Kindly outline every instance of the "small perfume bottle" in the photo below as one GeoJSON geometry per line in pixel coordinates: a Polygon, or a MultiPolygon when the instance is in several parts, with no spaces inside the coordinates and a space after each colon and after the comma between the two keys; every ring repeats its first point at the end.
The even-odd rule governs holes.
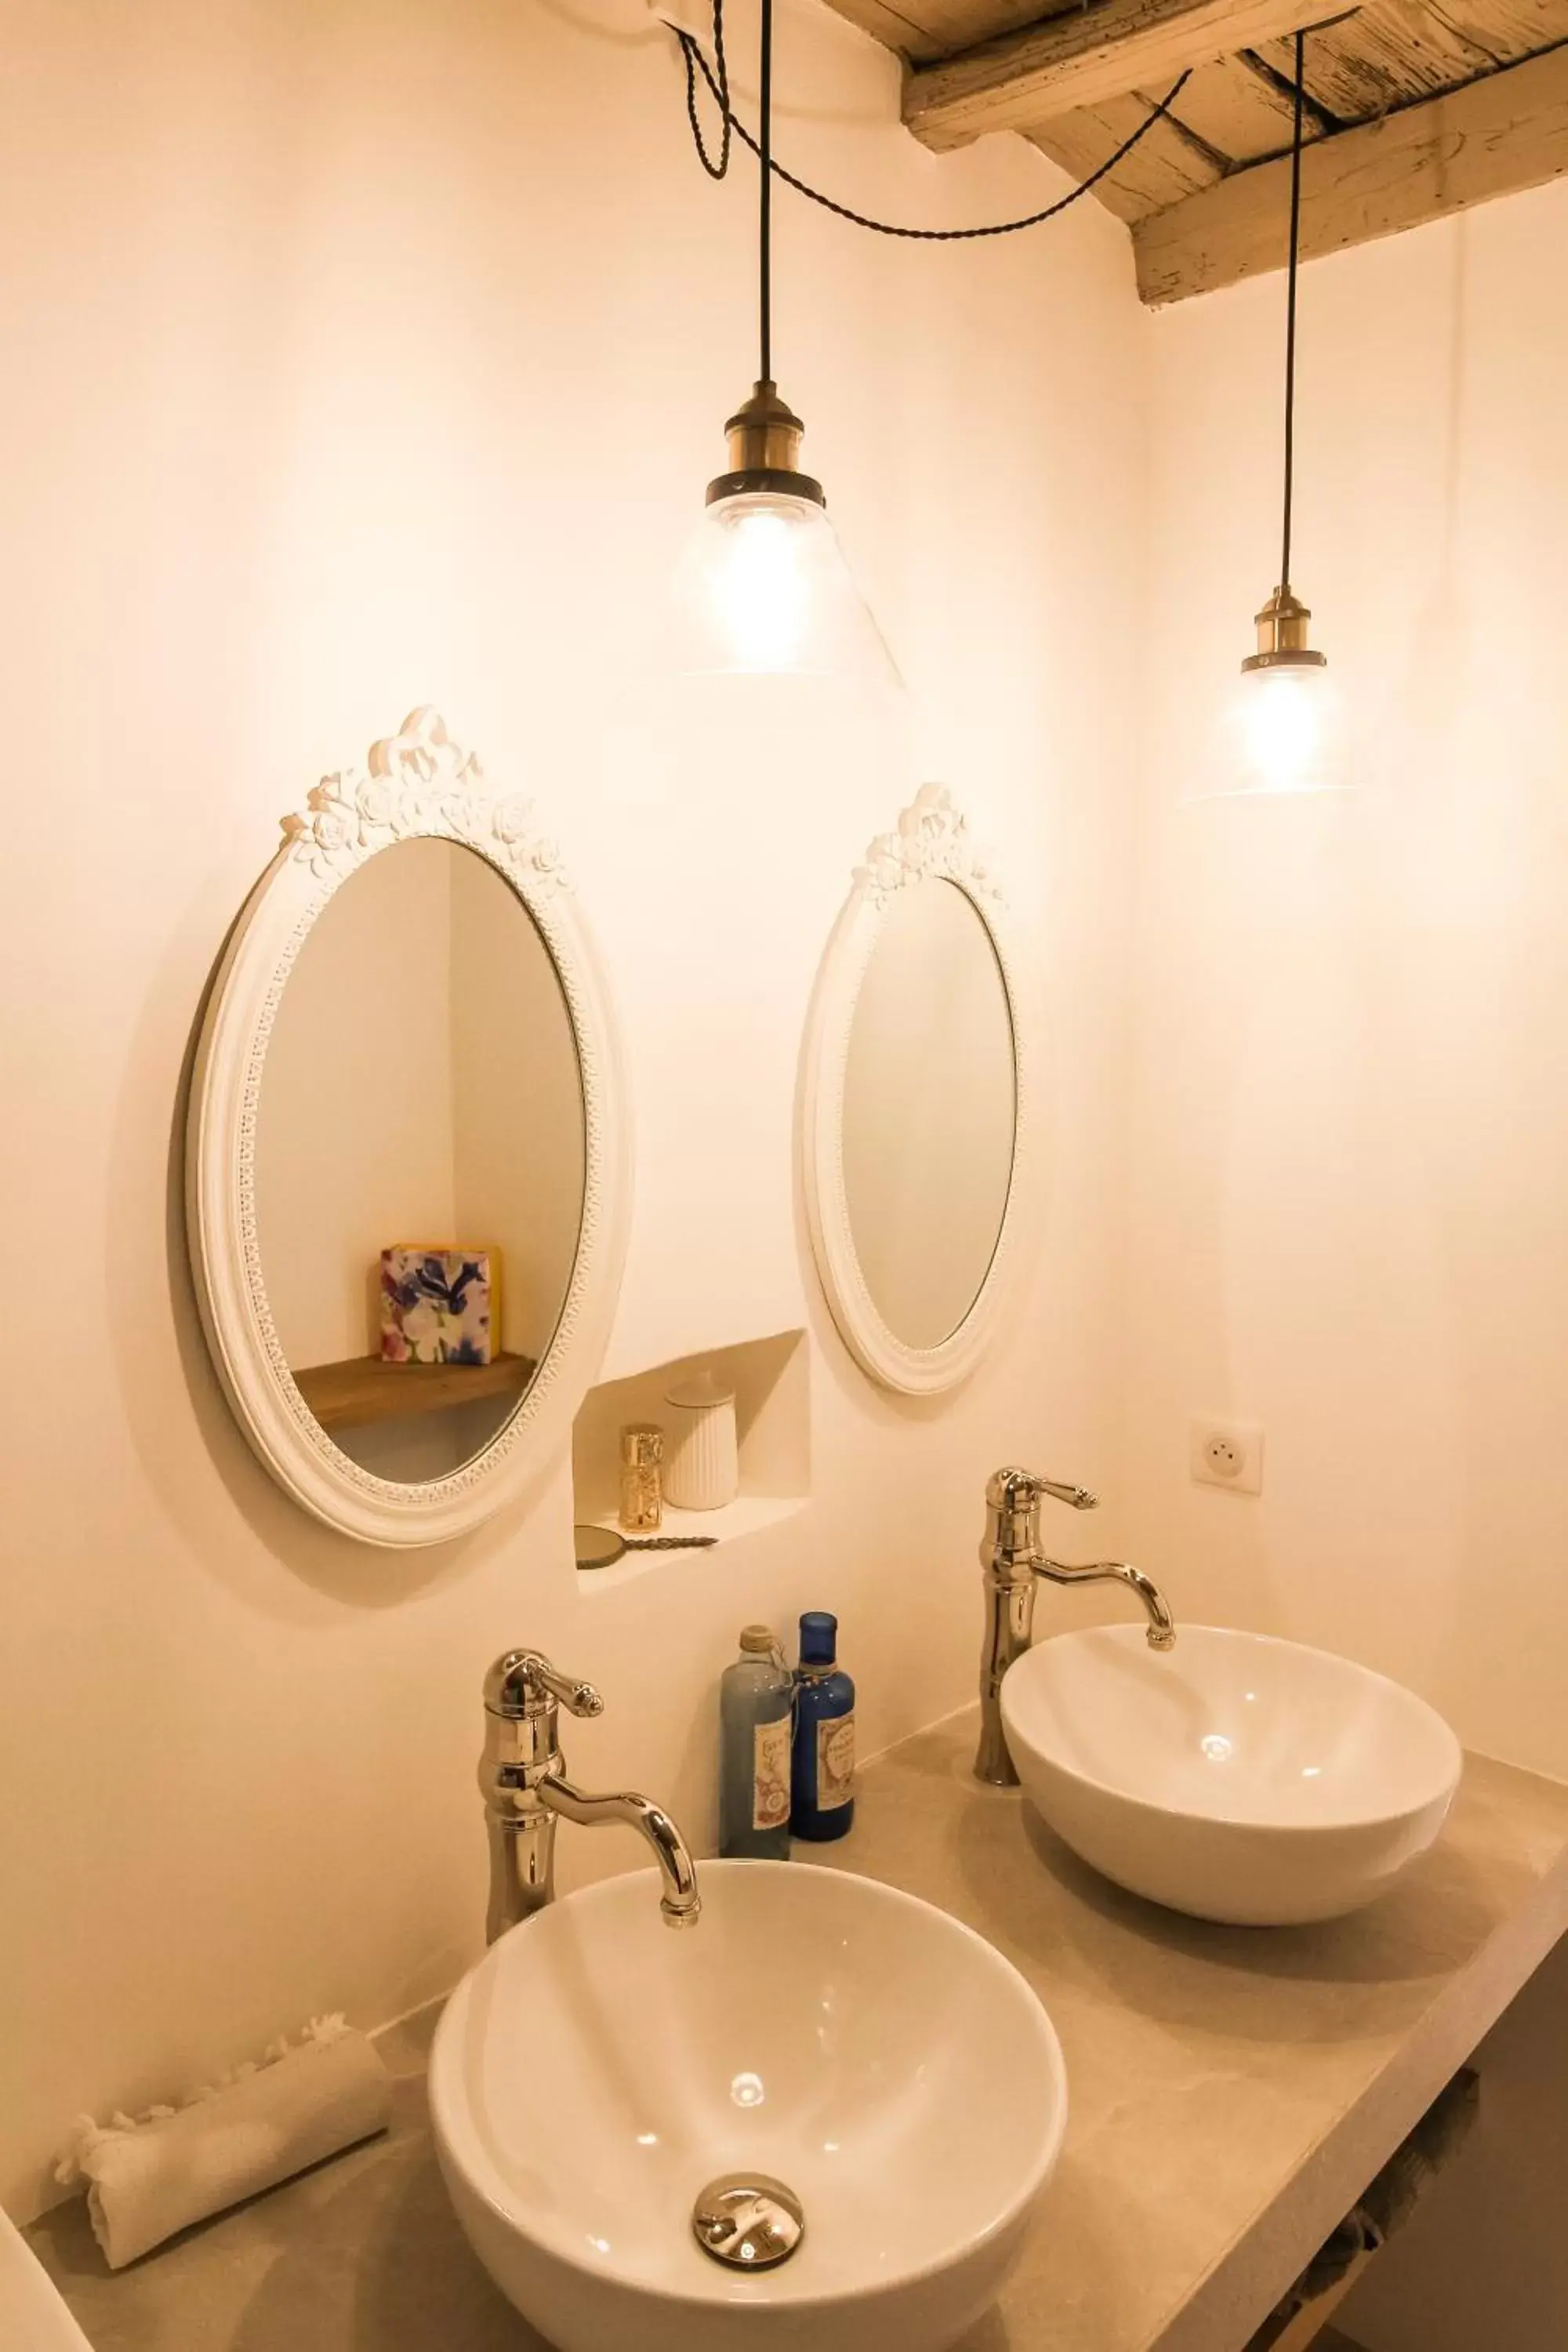
{"type": "Polygon", "coordinates": [[[795,1722],[793,1744],[791,1833],[817,1843],[837,1840],[849,1831],[854,1814],[853,1784],[855,1759],[855,1686],[849,1675],[837,1667],[836,1656],[837,1621],[829,1612],[809,1612],[800,1618],[800,1661],[795,1678],[795,1722]]]}
{"type": "Polygon", "coordinates": [[[627,1424],[620,1432],[620,1484],[619,1525],[626,1533],[640,1533],[659,1528],[662,1519],[662,1481],[663,1432],[656,1424],[627,1424]]]}
{"type": "Polygon", "coordinates": [[[721,1680],[720,1852],[722,1856],[787,1860],[790,1853],[791,1730],[795,1685],[779,1641],[769,1627],[753,1623],[742,1631],[739,1658],[727,1668],[721,1680]]]}

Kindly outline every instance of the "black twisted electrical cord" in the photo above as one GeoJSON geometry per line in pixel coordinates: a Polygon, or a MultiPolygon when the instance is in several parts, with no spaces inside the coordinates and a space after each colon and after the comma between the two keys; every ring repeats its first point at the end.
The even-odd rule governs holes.
{"type": "MultiPolygon", "coordinates": [[[[966,228],[935,229],[888,224],[859,213],[812,187],[769,154],[766,159],[772,174],[816,205],[853,225],[886,236],[929,242],[962,241],[1008,234],[1039,226],[1062,213],[1089,194],[1131,153],[1160,120],[1166,118],[1190,77],[1191,68],[1183,72],[1164,98],[1154,105],[1144,121],[1088,178],[1064,196],[1036,213],[1004,222],[966,228]]],[[[715,178],[724,178],[729,166],[731,131],[762,161],[763,147],[731,110],[722,38],[723,0],[713,0],[714,47],[719,70],[717,79],[694,36],[678,27],[674,28],[685,60],[688,112],[697,150],[705,169],[715,178]],[[697,88],[699,71],[721,112],[723,127],[720,163],[717,168],[708,153],[700,125],[697,88]]]]}
{"type": "Polygon", "coordinates": [[[697,46],[685,32],[677,33],[686,57],[687,103],[688,117],[696,151],[704,170],[715,180],[722,180],[728,173],[731,160],[733,121],[729,103],[729,78],[724,44],[722,0],[714,0],[713,30],[717,80],[702,59],[703,72],[721,113],[721,144],[717,160],[709,155],[700,118],[697,100],[697,81],[691,56],[697,46]]]}
{"type": "Polygon", "coordinates": [[[1292,548],[1294,442],[1298,291],[1300,233],[1306,31],[1298,29],[1295,37],[1291,192],[1287,309],[1287,345],[1284,419],[1284,481],[1280,587],[1282,593],[1289,593],[1292,548]]]}
{"type": "MultiPolygon", "coordinates": [[[[773,20],[774,0],[761,0],[761,44],[759,91],[760,164],[760,382],[772,381],[772,268],[771,238],[773,166],[772,149],[773,20]]],[[[721,13],[722,0],[714,0],[715,8],[721,13]]]]}

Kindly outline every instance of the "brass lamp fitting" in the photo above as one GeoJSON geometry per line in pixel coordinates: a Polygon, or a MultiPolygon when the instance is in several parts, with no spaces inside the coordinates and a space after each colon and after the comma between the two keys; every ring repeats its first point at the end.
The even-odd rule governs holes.
{"type": "Polygon", "coordinates": [[[822,485],[797,469],[804,426],[779,394],[772,380],[758,380],[752,394],[726,424],[731,470],[710,481],[706,495],[708,505],[745,493],[776,494],[826,505],[822,485]]]}
{"type": "Polygon", "coordinates": [[[1258,651],[1242,663],[1243,673],[1278,667],[1325,667],[1326,656],[1310,646],[1308,626],[1311,613],[1288,587],[1278,588],[1255,617],[1258,633],[1258,651]]]}

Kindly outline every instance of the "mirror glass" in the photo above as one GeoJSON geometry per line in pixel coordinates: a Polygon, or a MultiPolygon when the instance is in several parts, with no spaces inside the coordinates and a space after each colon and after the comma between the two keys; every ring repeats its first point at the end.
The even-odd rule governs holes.
{"type": "Polygon", "coordinates": [[[384,1478],[407,1485],[446,1476],[485,1448],[516,1412],[550,1346],[573,1278],[583,1214],[586,1132],[575,1034],[555,964],[522,899],[486,859],[458,841],[417,836],[395,843],[356,869],[329,901],[301,946],[278,1005],[261,1078],[256,1148],[257,1234],[268,1307],[291,1372],[312,1413],[343,1452],[384,1478]]]}
{"type": "Polygon", "coordinates": [[[1016,1064],[1009,998],[991,935],[973,900],[954,883],[934,877],[896,890],[885,910],[855,1004],[848,1041],[842,1112],[843,1180],[855,1251],[870,1297],[889,1328],[909,1348],[932,1349],[958,1329],[979,1296],[1001,1234],[1012,1175],[1016,1124],[1016,1064]]]}

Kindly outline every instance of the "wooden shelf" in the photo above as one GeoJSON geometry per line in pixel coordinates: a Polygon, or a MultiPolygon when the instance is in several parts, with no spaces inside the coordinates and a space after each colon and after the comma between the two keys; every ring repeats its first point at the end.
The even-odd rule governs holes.
{"type": "Polygon", "coordinates": [[[395,1363],[374,1356],[296,1370],[295,1382],[319,1424],[328,1431],[450,1410],[484,1399],[521,1394],[537,1369],[533,1360],[502,1351],[489,1365],[395,1363]]]}

